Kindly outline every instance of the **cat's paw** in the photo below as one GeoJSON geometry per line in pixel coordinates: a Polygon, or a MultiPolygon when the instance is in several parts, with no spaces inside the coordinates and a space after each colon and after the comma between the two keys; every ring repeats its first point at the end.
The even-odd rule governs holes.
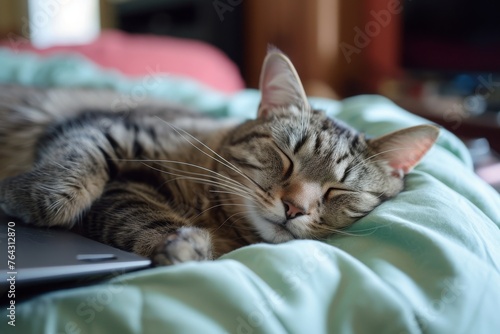
{"type": "Polygon", "coordinates": [[[175,232],[168,235],[157,247],[152,257],[154,264],[158,266],[162,266],[175,264],[190,261],[196,261],[211,260],[212,256],[211,241],[209,233],[205,230],[193,227],[182,227],[175,232]]]}
{"type": "Polygon", "coordinates": [[[76,219],[86,207],[90,206],[89,201],[81,200],[78,196],[74,194],[74,189],[65,190],[63,183],[57,178],[47,180],[40,176],[34,173],[25,173],[23,174],[9,178],[0,182],[0,209],[6,214],[20,219],[25,223],[45,227],[58,226],[68,228],[72,227],[76,219]]]}

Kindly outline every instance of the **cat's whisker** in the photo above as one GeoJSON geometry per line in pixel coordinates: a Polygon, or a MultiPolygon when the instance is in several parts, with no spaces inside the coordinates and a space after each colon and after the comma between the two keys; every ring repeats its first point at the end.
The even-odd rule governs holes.
{"type": "MultiPolygon", "coordinates": [[[[252,211],[248,210],[245,210],[247,211],[243,211],[237,212],[231,215],[218,226],[215,230],[216,231],[220,229],[223,226],[231,219],[235,216],[243,214],[245,215],[252,211]]],[[[238,226],[238,229],[241,230],[245,230],[254,231],[254,229],[249,227],[250,228],[246,228],[243,226],[238,226]]],[[[244,216],[243,216],[232,222],[231,226],[234,226],[235,223],[244,218],[246,217],[244,216]]]]}
{"type": "Polygon", "coordinates": [[[256,198],[251,198],[244,196],[240,193],[236,192],[225,191],[213,190],[208,191],[212,193],[213,193],[230,194],[240,196],[245,198],[249,200],[253,200],[256,198]]]}
{"type": "MultiPolygon", "coordinates": [[[[243,230],[255,232],[255,228],[251,227],[238,226],[239,231],[240,230],[243,230]]],[[[245,218],[245,216],[243,216],[233,221],[230,225],[232,227],[239,221],[245,218]]],[[[246,212],[241,212],[244,213],[248,213],[248,211],[246,212]]]]}
{"type": "Polygon", "coordinates": [[[245,211],[241,211],[233,214],[229,216],[226,220],[215,229],[214,232],[218,231],[221,227],[225,225],[227,221],[231,219],[233,217],[237,215],[243,214],[247,214],[248,212],[246,209],[245,211]]]}
{"type": "Polygon", "coordinates": [[[190,144],[199,151],[219,163],[234,171],[252,183],[256,184],[254,180],[251,179],[239,169],[216,152],[208,146],[192,135],[188,132],[180,128],[179,128],[157,116],[158,119],[162,121],[168,125],[190,144]],[[218,159],[204,151],[194,144],[181,133],[185,134],[207,149],[217,157],[218,159]]]}
{"type": "MultiPolygon", "coordinates": [[[[222,180],[222,179],[228,182],[247,188],[244,184],[236,180],[234,180],[225,175],[222,174],[205,167],[194,164],[184,162],[180,161],[164,160],[148,160],[149,161],[156,162],[171,163],[184,165],[200,169],[208,172],[214,175],[210,175],[213,177],[217,177],[222,180]]],[[[206,174],[184,171],[185,172],[192,174],[204,175],[205,176],[206,174]]],[[[173,167],[168,167],[171,168],[173,167]]]]}
{"type": "MultiPolygon", "coordinates": [[[[200,184],[203,184],[211,186],[217,186],[223,188],[224,188],[224,185],[219,185],[215,184],[209,180],[202,181],[200,180],[193,180],[193,178],[188,177],[171,173],[165,172],[163,172],[168,174],[177,176],[176,178],[168,180],[163,183],[159,186],[159,189],[166,184],[170,182],[174,182],[178,180],[184,180],[200,184]]],[[[255,198],[251,198],[244,195],[253,195],[239,192],[231,192],[227,191],[227,193],[230,193],[247,199],[251,201],[257,199],[255,198]]]]}
{"type": "MultiPolygon", "coordinates": [[[[233,191],[234,192],[227,191],[226,193],[240,196],[250,200],[259,201],[258,196],[249,188],[243,185],[237,184],[231,184],[223,183],[224,180],[219,180],[217,177],[216,180],[210,180],[206,179],[207,182],[205,184],[215,185],[221,188],[225,188],[233,191]]],[[[189,180],[193,180],[186,176],[181,174],[181,175],[173,173],[168,173],[179,177],[166,182],[175,181],[180,179],[189,180]]],[[[205,176],[207,175],[196,173],[192,173],[174,169],[175,170],[189,174],[197,175],[201,176],[205,176]]],[[[211,192],[218,192],[222,193],[221,191],[211,190],[211,192]]]]}
{"type": "Polygon", "coordinates": [[[394,224],[394,222],[388,222],[390,223],[375,226],[362,229],[360,229],[352,231],[353,232],[364,232],[369,231],[374,232],[382,228],[384,228],[390,226],[394,224]]]}
{"type": "Polygon", "coordinates": [[[173,173],[165,171],[162,171],[162,173],[174,176],[176,177],[168,180],[167,180],[158,186],[157,189],[160,189],[165,185],[169,183],[174,182],[181,180],[189,181],[194,183],[203,184],[211,186],[217,186],[222,188],[226,185],[222,184],[217,184],[217,182],[212,180],[205,180],[205,182],[201,181],[197,181],[193,180],[194,178],[183,175],[173,173]]]}
{"type": "MultiPolygon", "coordinates": [[[[341,229],[338,229],[331,227],[322,226],[322,228],[330,233],[332,233],[342,235],[357,237],[363,236],[367,236],[373,233],[374,231],[372,233],[364,234],[357,234],[345,231],[341,229]]],[[[363,231],[365,230],[361,230],[359,231],[363,231]]],[[[357,230],[356,232],[358,232],[357,230]]]]}
{"type": "MultiPolygon", "coordinates": [[[[161,173],[177,176],[183,179],[193,181],[197,181],[200,183],[216,186],[224,188],[238,192],[241,190],[237,188],[226,184],[222,184],[216,181],[211,180],[198,177],[192,177],[173,173],[156,168],[145,163],[142,163],[146,166],[161,173]]],[[[253,194],[249,193],[245,193],[248,195],[253,196],[253,194]]]]}
{"type": "Polygon", "coordinates": [[[190,163],[180,161],[168,160],[153,160],[149,159],[149,160],[145,159],[137,160],[128,160],[122,159],[122,161],[131,161],[145,163],[143,162],[164,163],[170,163],[182,165],[200,169],[208,172],[214,175],[210,175],[199,173],[177,169],[164,165],[160,166],[171,169],[188,174],[207,177],[210,177],[233,184],[236,186],[244,188],[246,190],[251,190],[243,184],[224,175],[215,171],[209,169],[205,167],[190,163]]]}
{"type": "MultiPolygon", "coordinates": [[[[180,176],[175,180],[184,180],[194,182],[199,184],[203,184],[211,186],[219,187],[224,189],[226,187],[227,189],[227,186],[219,184],[217,182],[209,180],[204,180],[196,178],[185,176],[180,176]]],[[[228,193],[236,195],[244,198],[251,201],[257,199],[249,196],[252,196],[252,194],[248,194],[237,190],[238,189],[231,189],[234,191],[226,191],[226,193],[228,193]]],[[[213,192],[217,192],[215,191],[210,191],[213,192]]]]}
{"type": "MultiPolygon", "coordinates": [[[[177,174],[171,173],[165,171],[165,172],[162,173],[169,174],[177,177],[163,182],[159,187],[159,189],[168,183],[173,182],[180,180],[184,180],[193,182],[201,184],[205,184],[210,186],[214,186],[223,188],[228,186],[223,184],[219,184],[215,181],[209,180],[202,181],[197,179],[198,180],[194,180],[194,178],[177,174]]],[[[257,198],[254,194],[246,192],[247,191],[241,190],[234,190],[234,192],[231,192],[227,191],[228,194],[233,194],[248,199],[249,201],[253,201],[257,200],[257,198]],[[247,197],[250,196],[252,197],[247,197]]],[[[217,192],[213,190],[212,190],[212,192],[217,192]]]]}
{"type": "Polygon", "coordinates": [[[378,199],[385,195],[385,192],[382,192],[380,195],[376,196],[376,199],[378,199]]]}
{"type": "Polygon", "coordinates": [[[236,192],[226,191],[211,190],[208,192],[215,193],[226,194],[230,194],[242,197],[246,199],[251,201],[255,200],[255,198],[249,197],[244,194],[236,192]]]}
{"type": "Polygon", "coordinates": [[[230,180],[222,179],[216,176],[212,175],[208,175],[194,172],[186,171],[163,165],[162,166],[162,167],[182,173],[184,173],[183,176],[190,175],[192,175],[200,177],[207,177],[211,178],[215,182],[220,182],[220,184],[233,186],[234,187],[240,189],[240,191],[249,195],[251,195],[251,190],[247,187],[246,186],[239,183],[234,182],[230,182],[230,180]]]}
{"type": "Polygon", "coordinates": [[[211,210],[219,207],[228,206],[238,206],[254,208],[257,206],[243,204],[231,203],[222,203],[220,204],[214,205],[204,210],[194,217],[191,219],[195,220],[197,219],[207,212],[211,210]]]}

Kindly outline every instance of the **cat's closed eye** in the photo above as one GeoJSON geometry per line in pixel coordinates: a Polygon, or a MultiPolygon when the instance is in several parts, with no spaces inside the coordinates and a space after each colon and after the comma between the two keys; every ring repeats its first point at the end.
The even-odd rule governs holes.
{"type": "Polygon", "coordinates": [[[355,192],[354,190],[346,189],[348,188],[338,187],[331,187],[327,189],[324,196],[325,200],[329,200],[334,198],[334,197],[346,194],[351,194],[355,192]]]}
{"type": "Polygon", "coordinates": [[[294,170],[294,163],[290,156],[286,154],[283,150],[276,145],[275,146],[277,149],[277,151],[281,158],[283,163],[283,173],[282,182],[286,181],[291,177],[294,170]]]}

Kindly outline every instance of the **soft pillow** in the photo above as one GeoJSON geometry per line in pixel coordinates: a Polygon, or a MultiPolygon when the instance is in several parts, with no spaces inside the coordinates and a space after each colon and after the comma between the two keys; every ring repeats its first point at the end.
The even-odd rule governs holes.
{"type": "Polygon", "coordinates": [[[135,77],[156,75],[160,74],[189,77],[217,90],[227,93],[233,93],[244,88],[244,83],[238,68],[228,57],[215,47],[200,41],[161,36],[135,34],[133,35],[118,31],[104,31],[98,39],[86,45],[82,45],[51,47],[46,49],[38,49],[31,45],[27,39],[19,38],[0,41],[0,45],[16,52],[30,52],[45,56],[59,54],[78,54],[106,69],[114,69],[125,75],[135,77]]]}

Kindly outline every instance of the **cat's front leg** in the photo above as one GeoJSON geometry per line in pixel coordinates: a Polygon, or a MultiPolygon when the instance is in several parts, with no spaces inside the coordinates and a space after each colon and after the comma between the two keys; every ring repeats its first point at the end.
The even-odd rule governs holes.
{"type": "Polygon", "coordinates": [[[31,171],[0,181],[0,207],[5,213],[21,219],[26,223],[42,226],[59,226],[71,228],[82,215],[102,193],[105,185],[109,179],[109,175],[105,159],[97,147],[91,147],[86,150],[79,150],[67,148],[61,150],[61,154],[57,156],[48,156],[31,171]]]}
{"type": "Polygon", "coordinates": [[[40,169],[7,179],[0,182],[0,208],[9,215],[20,218],[26,223],[42,226],[58,226],[71,228],[79,218],[91,205],[94,200],[99,197],[107,180],[107,173],[93,175],[91,179],[80,178],[75,171],[61,170],[54,168],[49,171],[40,169]]]}
{"type": "Polygon", "coordinates": [[[158,191],[156,187],[144,183],[121,180],[108,182],[102,195],[93,205],[84,219],[84,223],[79,226],[80,232],[88,237],[121,249],[135,253],[151,259],[157,265],[170,265],[188,261],[198,261],[209,260],[213,258],[211,235],[209,231],[201,228],[193,227],[189,220],[185,218],[186,214],[170,205],[170,197],[158,191]]]}

